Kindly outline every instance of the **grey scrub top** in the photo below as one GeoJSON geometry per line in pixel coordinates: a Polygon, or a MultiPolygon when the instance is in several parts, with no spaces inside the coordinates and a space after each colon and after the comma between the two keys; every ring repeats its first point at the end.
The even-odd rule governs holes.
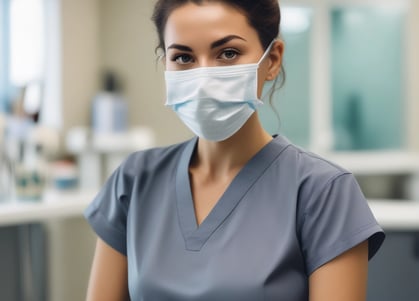
{"type": "Polygon", "coordinates": [[[351,173],[315,155],[298,148],[281,136],[277,136],[261,150],[242,168],[208,216],[198,228],[196,221],[188,173],[189,163],[197,144],[197,138],[177,145],[138,152],[131,155],[113,174],[85,212],[85,216],[100,238],[116,250],[127,256],[128,266],[129,291],[131,300],[227,301],[266,300],[297,301],[308,300],[308,276],[325,263],[365,240],[369,240],[369,259],[375,254],[384,240],[384,233],[374,218],[360,189],[351,173]]]}

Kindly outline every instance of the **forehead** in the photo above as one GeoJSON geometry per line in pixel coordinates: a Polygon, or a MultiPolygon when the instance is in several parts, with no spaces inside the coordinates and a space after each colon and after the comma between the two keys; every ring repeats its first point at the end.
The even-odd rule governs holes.
{"type": "Polygon", "coordinates": [[[238,8],[219,2],[205,2],[199,5],[192,3],[188,3],[177,8],[170,14],[166,24],[164,37],[166,46],[172,43],[184,43],[199,42],[203,43],[214,40],[227,35],[237,35],[242,37],[247,40],[254,41],[258,39],[257,32],[249,23],[245,14],[238,8]]]}

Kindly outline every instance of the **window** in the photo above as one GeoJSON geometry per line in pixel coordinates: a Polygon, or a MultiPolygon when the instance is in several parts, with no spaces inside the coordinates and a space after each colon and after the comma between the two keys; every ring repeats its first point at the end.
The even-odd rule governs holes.
{"type": "Polygon", "coordinates": [[[17,86],[23,86],[35,81],[39,81],[43,78],[44,44],[44,23],[43,0],[11,0],[10,7],[10,77],[12,85],[17,86]]]}
{"type": "Polygon", "coordinates": [[[0,58],[0,89],[1,97],[0,102],[2,111],[10,112],[11,101],[16,98],[21,89],[25,89],[24,105],[24,109],[31,114],[40,109],[40,94],[44,73],[44,55],[45,51],[44,47],[45,43],[44,34],[44,0],[3,0],[0,5],[1,21],[2,24],[0,32],[1,47],[0,58]]]}
{"type": "Polygon", "coordinates": [[[405,70],[404,65],[406,13],[404,8],[380,5],[376,7],[362,6],[336,7],[331,8],[332,36],[331,40],[333,115],[333,126],[335,134],[335,148],[339,150],[358,150],[395,149],[403,147],[405,143],[403,120],[405,104],[404,86],[405,76],[405,70]]]}
{"type": "Polygon", "coordinates": [[[406,40],[409,0],[372,0],[367,3],[363,1],[341,0],[316,1],[302,0],[297,2],[284,0],[281,5],[282,13],[281,31],[285,46],[284,63],[286,74],[286,82],[284,87],[275,93],[274,103],[280,117],[280,123],[268,104],[259,110],[263,126],[271,133],[283,133],[294,143],[317,152],[344,151],[403,150],[407,144],[406,130],[411,121],[404,121],[410,102],[414,99],[407,97],[406,84],[410,68],[405,59],[408,49],[406,40]]]}
{"type": "Polygon", "coordinates": [[[8,65],[9,61],[9,34],[9,0],[0,1],[0,113],[8,110],[8,96],[9,90],[9,69],[8,65]]]}

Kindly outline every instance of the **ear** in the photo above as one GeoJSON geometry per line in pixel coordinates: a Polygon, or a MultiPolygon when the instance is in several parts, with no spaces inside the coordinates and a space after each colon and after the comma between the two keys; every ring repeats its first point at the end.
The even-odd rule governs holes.
{"type": "Polygon", "coordinates": [[[283,41],[281,40],[276,40],[272,46],[272,47],[269,54],[269,60],[268,71],[266,76],[266,80],[270,81],[275,79],[278,75],[281,69],[283,55],[285,46],[283,41]]]}
{"type": "Polygon", "coordinates": [[[162,63],[164,68],[166,67],[166,55],[165,51],[161,48],[157,48],[159,49],[156,49],[157,61],[158,63],[162,63]]]}
{"type": "Polygon", "coordinates": [[[162,63],[165,68],[166,66],[166,55],[164,54],[158,57],[158,61],[162,63]]]}

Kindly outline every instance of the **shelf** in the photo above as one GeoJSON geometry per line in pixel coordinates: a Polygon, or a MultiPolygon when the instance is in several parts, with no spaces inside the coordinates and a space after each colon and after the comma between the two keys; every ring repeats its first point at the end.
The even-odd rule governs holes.
{"type": "Polygon", "coordinates": [[[419,154],[414,152],[380,151],[375,152],[371,151],[372,152],[340,152],[326,153],[321,156],[347,169],[355,174],[419,174],[419,154]]]}
{"type": "Polygon", "coordinates": [[[138,127],[132,128],[124,132],[108,133],[93,133],[91,129],[82,127],[76,127],[70,130],[66,138],[66,145],[68,152],[75,154],[79,154],[87,152],[91,152],[103,154],[122,153],[130,153],[139,150],[150,148],[155,146],[155,135],[151,128],[140,126],[138,127]]]}

